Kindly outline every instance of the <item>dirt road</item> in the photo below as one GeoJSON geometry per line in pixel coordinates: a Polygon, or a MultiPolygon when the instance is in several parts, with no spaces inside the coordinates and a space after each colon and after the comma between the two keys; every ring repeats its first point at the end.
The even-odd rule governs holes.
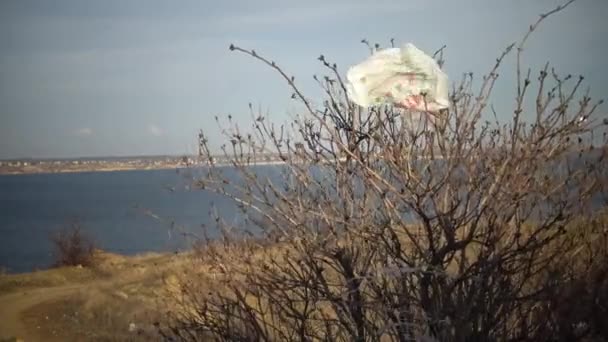
{"type": "MultiPolygon", "coordinates": [[[[77,293],[87,286],[83,284],[70,285],[47,288],[42,288],[15,292],[0,296],[0,339],[7,339],[13,337],[21,338],[25,341],[36,341],[41,340],[36,331],[38,327],[32,326],[26,326],[22,320],[22,316],[25,311],[35,306],[43,303],[61,300],[63,298],[77,293]]],[[[49,341],[48,336],[44,340],[49,341]]]]}

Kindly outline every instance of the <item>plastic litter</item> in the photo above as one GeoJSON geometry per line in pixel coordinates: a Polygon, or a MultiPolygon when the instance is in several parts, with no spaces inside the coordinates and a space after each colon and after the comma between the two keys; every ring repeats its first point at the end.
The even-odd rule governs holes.
{"type": "Polygon", "coordinates": [[[347,87],[349,98],[359,106],[366,107],[384,104],[389,104],[415,111],[436,112],[449,107],[448,88],[448,77],[440,68],[436,61],[411,43],[407,43],[401,48],[391,48],[378,51],[362,62],[350,68],[347,73],[347,87]]]}

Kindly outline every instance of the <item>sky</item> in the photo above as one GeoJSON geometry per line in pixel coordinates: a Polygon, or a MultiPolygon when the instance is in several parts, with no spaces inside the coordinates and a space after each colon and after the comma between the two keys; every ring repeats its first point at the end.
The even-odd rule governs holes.
{"type": "MultiPolygon", "coordinates": [[[[249,103],[269,113],[272,120],[279,123],[287,121],[298,109],[285,82],[272,70],[247,56],[228,51],[231,43],[260,53],[274,60],[292,75],[307,95],[321,102],[320,92],[311,76],[324,73],[317,59],[321,53],[337,64],[344,75],[348,67],[365,59],[370,53],[360,42],[363,38],[386,45],[392,37],[398,45],[410,42],[430,54],[446,43],[446,71],[451,81],[458,81],[464,72],[472,71],[479,75],[489,70],[504,47],[520,38],[539,14],[561,3],[556,0],[333,0],[239,0],[233,1],[177,0],[1,0],[0,5],[0,159],[177,154],[196,153],[196,133],[202,128],[215,146],[221,144],[221,138],[213,117],[231,115],[242,127],[250,124],[249,103]]],[[[523,62],[537,72],[547,60],[562,74],[583,74],[594,98],[608,98],[608,68],[604,65],[608,54],[608,0],[578,0],[566,10],[548,19],[531,38],[523,62]]],[[[513,75],[514,57],[506,61],[493,100],[501,118],[511,118],[515,81],[513,75]]]]}

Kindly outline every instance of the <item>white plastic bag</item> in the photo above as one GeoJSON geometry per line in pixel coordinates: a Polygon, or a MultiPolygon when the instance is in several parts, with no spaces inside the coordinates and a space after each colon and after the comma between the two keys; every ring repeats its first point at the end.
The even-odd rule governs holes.
{"type": "Polygon", "coordinates": [[[388,103],[414,111],[435,112],[449,107],[448,90],[448,77],[439,67],[435,60],[410,43],[406,43],[402,48],[395,48],[385,49],[377,52],[361,63],[350,68],[347,73],[348,93],[351,100],[362,107],[366,107],[388,103]]]}

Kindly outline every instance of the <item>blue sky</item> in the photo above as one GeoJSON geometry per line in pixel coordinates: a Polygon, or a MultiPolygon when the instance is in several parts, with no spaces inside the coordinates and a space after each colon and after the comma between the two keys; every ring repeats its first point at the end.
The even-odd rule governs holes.
{"type": "MultiPolygon", "coordinates": [[[[214,144],[220,140],[213,117],[230,114],[243,125],[249,124],[248,103],[259,106],[278,122],[286,121],[298,108],[289,98],[290,93],[285,84],[273,71],[248,57],[227,50],[230,42],[257,51],[275,60],[294,75],[309,96],[317,96],[319,92],[311,76],[323,72],[316,58],[322,53],[341,67],[342,71],[365,58],[369,53],[360,42],[362,38],[387,44],[393,36],[398,44],[411,42],[429,53],[447,43],[446,70],[452,80],[457,80],[465,71],[486,72],[505,46],[519,38],[540,13],[559,4],[557,0],[339,0],[335,1],[245,0],[232,1],[108,0],[101,1],[71,0],[2,0],[0,4],[0,158],[90,156],[194,153],[197,129],[205,128],[214,144]]],[[[595,98],[608,98],[608,70],[605,65],[608,48],[608,25],[604,17],[608,10],[608,0],[578,0],[571,7],[546,21],[529,43],[523,62],[537,70],[549,59],[561,73],[584,74],[595,98]]],[[[511,76],[515,60],[510,58],[502,71],[502,79],[494,95],[494,102],[504,118],[509,118],[515,80],[511,76]]]]}

